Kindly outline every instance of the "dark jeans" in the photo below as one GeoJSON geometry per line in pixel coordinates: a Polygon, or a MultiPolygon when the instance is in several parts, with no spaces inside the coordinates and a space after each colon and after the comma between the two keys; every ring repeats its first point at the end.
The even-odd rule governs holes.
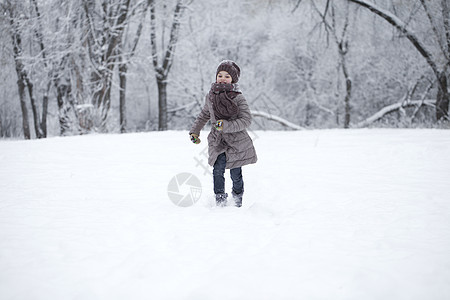
{"type": "MultiPolygon", "coordinates": [[[[217,158],[214,167],[213,171],[214,193],[216,194],[220,194],[225,192],[225,180],[224,176],[226,164],[226,157],[225,153],[221,153],[217,158]]],[[[230,169],[230,173],[233,184],[233,189],[234,193],[239,194],[243,193],[244,184],[242,175],[242,171],[241,167],[230,169]]]]}

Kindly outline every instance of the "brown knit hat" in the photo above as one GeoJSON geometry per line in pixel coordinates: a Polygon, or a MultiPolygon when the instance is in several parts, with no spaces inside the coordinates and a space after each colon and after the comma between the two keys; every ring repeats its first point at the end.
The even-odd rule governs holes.
{"type": "Polygon", "coordinates": [[[236,83],[239,81],[240,73],[240,69],[238,65],[234,62],[230,60],[223,60],[219,65],[216,72],[216,79],[218,74],[221,71],[225,71],[230,74],[230,75],[232,78],[232,83],[236,83]]]}

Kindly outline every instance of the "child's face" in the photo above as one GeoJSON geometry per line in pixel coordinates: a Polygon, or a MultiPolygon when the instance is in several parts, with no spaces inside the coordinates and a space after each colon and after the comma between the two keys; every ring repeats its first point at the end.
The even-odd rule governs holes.
{"type": "Polygon", "coordinates": [[[232,78],[230,74],[228,72],[224,71],[220,71],[217,75],[216,82],[219,83],[223,83],[230,84],[232,82],[232,78]]]}

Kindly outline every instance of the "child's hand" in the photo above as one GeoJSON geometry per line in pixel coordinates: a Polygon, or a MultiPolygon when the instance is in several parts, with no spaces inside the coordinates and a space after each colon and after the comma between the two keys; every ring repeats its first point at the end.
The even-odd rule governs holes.
{"type": "Polygon", "coordinates": [[[191,132],[190,137],[191,141],[195,144],[198,144],[202,141],[198,138],[200,137],[196,134],[192,133],[191,132]]]}
{"type": "Polygon", "coordinates": [[[215,125],[214,125],[216,129],[216,130],[221,131],[223,130],[223,120],[217,120],[215,125]]]}

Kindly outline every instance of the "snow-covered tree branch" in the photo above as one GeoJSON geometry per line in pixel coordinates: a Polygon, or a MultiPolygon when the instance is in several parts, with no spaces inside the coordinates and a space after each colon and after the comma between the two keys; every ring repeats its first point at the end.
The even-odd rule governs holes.
{"type": "Polygon", "coordinates": [[[299,130],[305,129],[304,127],[300,126],[282,118],[278,116],[273,115],[269,113],[261,111],[251,110],[251,112],[252,116],[256,117],[260,117],[264,118],[268,120],[274,121],[290,129],[299,130]]]}
{"type": "MultiPolygon", "coordinates": [[[[368,9],[385,20],[400,31],[401,33],[405,35],[412,44],[425,59],[437,78],[438,88],[436,107],[436,117],[438,120],[447,118],[449,113],[450,92],[448,90],[448,81],[447,66],[450,62],[448,59],[449,55],[448,52],[443,55],[447,57],[447,61],[439,69],[438,64],[432,54],[422,41],[418,38],[417,34],[408,28],[408,25],[395,15],[387,10],[381,8],[371,2],[364,0],[347,0],[368,9]]],[[[448,8],[445,0],[442,1],[443,21],[443,27],[446,31],[447,38],[450,36],[447,34],[449,26],[448,27],[449,19],[448,8]]],[[[427,13],[427,7],[424,3],[424,7],[427,13]]],[[[431,26],[434,26],[433,21],[431,26]]]]}
{"type": "Polygon", "coordinates": [[[436,101],[434,100],[413,100],[415,101],[402,102],[396,103],[385,107],[380,110],[379,111],[368,118],[354,125],[353,127],[359,128],[368,126],[379,120],[388,114],[399,110],[403,108],[410,107],[419,107],[423,105],[427,105],[433,107],[435,106],[436,101]]]}

